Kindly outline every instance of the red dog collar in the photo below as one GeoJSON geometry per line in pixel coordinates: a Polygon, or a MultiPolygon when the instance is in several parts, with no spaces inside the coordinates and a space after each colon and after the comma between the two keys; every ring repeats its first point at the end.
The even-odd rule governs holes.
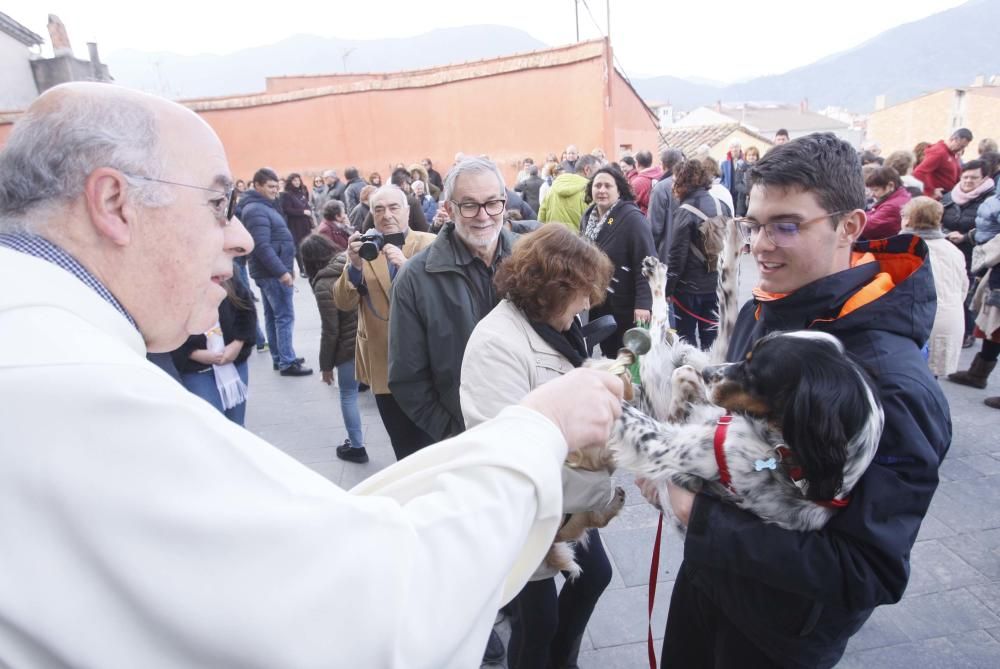
{"type": "MultiPolygon", "coordinates": [[[[724,445],[729,427],[733,420],[733,416],[729,412],[718,418],[713,443],[715,456],[720,476],[720,481],[732,494],[738,494],[733,485],[725,454],[724,445]]],[[[801,467],[793,464],[792,452],[784,445],[778,445],[775,449],[780,462],[787,462],[787,470],[790,477],[796,483],[804,479],[801,467]]],[[[829,500],[813,501],[818,505],[830,508],[845,508],[849,503],[850,497],[840,499],[836,498],[829,500]]]]}

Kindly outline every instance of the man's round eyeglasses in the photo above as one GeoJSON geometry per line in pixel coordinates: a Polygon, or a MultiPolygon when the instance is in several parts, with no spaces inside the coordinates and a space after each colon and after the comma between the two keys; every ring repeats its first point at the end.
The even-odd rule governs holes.
{"type": "Polygon", "coordinates": [[[481,209],[485,211],[488,216],[495,216],[501,214],[504,210],[506,203],[506,199],[494,199],[481,204],[476,202],[460,202],[452,201],[459,209],[462,216],[466,218],[475,218],[481,209]]]}
{"type": "Polygon", "coordinates": [[[849,212],[846,210],[827,213],[811,219],[800,221],[785,219],[771,220],[764,224],[747,217],[734,219],[745,242],[750,243],[754,237],[763,229],[771,243],[778,247],[787,247],[794,246],[798,240],[801,227],[820,221],[836,217],[849,212]]]}
{"type": "Polygon", "coordinates": [[[224,226],[228,226],[233,217],[237,198],[235,188],[231,186],[225,190],[221,190],[152,178],[141,175],[125,174],[126,178],[195,189],[218,194],[221,197],[210,199],[206,204],[212,208],[218,221],[224,226]]]}

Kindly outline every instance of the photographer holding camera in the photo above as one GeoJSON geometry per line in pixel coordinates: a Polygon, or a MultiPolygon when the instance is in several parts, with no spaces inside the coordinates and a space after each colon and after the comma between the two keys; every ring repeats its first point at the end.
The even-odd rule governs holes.
{"type": "Polygon", "coordinates": [[[385,186],[370,195],[369,202],[375,227],[364,234],[356,232],[350,236],[347,252],[349,265],[334,287],[334,300],[338,309],[348,311],[358,308],[358,326],[356,348],[356,379],[372,388],[380,415],[398,459],[434,441],[403,412],[391,394],[388,385],[388,342],[391,287],[398,271],[417,252],[431,245],[435,238],[433,234],[410,230],[408,223],[409,209],[405,193],[396,186],[385,186]]]}

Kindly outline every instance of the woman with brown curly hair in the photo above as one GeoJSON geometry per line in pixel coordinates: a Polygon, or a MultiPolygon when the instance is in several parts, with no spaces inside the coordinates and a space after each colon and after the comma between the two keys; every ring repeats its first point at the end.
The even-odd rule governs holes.
{"type": "MultiPolygon", "coordinates": [[[[466,348],[461,373],[461,405],[466,426],[470,428],[497,415],[504,407],[519,402],[529,391],[583,364],[593,346],[584,340],[576,315],[603,300],[614,268],[605,254],[561,225],[548,225],[519,239],[510,257],[501,265],[494,282],[503,301],[476,325],[466,348]]],[[[610,581],[611,569],[597,530],[590,529],[586,546],[577,544],[575,558],[583,573],[574,580],[567,581],[557,597],[554,569],[543,563],[529,582],[511,602],[511,637],[508,650],[508,666],[512,669],[576,666],[580,642],[596,602],[610,581]]],[[[607,472],[591,472],[563,467],[564,514],[604,509],[612,499],[613,483],[607,472]]]]}

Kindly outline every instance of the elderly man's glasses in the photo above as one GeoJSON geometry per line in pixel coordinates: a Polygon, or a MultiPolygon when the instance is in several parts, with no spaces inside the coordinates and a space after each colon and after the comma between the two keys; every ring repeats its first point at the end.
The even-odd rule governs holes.
{"type": "Polygon", "coordinates": [[[838,216],[848,212],[844,211],[837,211],[803,221],[785,218],[774,219],[764,224],[750,218],[739,218],[735,221],[745,242],[751,243],[754,237],[763,229],[771,243],[778,247],[787,247],[794,246],[799,239],[800,229],[804,226],[838,216]]]}
{"type": "Polygon", "coordinates": [[[141,175],[125,174],[126,178],[195,189],[218,194],[220,197],[210,199],[206,204],[212,208],[218,221],[227,226],[233,217],[237,198],[235,188],[231,186],[225,190],[221,190],[152,178],[141,175]]]}
{"type": "Polygon", "coordinates": [[[504,210],[506,203],[506,199],[494,199],[481,204],[476,202],[458,202],[452,201],[459,209],[462,216],[466,218],[475,218],[481,209],[485,211],[488,216],[495,216],[501,214],[504,210]]]}

